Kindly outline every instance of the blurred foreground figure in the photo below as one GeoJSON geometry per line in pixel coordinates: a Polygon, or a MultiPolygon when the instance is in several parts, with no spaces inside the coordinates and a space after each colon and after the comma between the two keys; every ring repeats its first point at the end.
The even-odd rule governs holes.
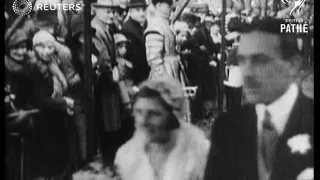
{"type": "Polygon", "coordinates": [[[263,20],[262,22],[258,22],[257,26],[242,34],[237,52],[237,56],[243,76],[243,91],[249,104],[227,113],[221,114],[212,127],[211,140],[212,145],[205,175],[205,180],[244,180],[278,180],[313,179],[314,153],[314,145],[313,141],[314,135],[314,119],[313,112],[314,108],[312,100],[304,96],[297,83],[297,79],[299,74],[302,58],[298,51],[296,38],[290,34],[281,34],[279,31],[280,24],[285,23],[281,20],[263,20]]]}
{"type": "Polygon", "coordinates": [[[139,90],[135,96],[133,104],[133,115],[135,119],[136,130],[133,138],[125,144],[118,150],[115,161],[115,165],[122,180],[194,180],[203,179],[203,175],[210,144],[201,130],[191,124],[187,123],[180,119],[185,116],[185,98],[182,88],[179,83],[173,80],[150,80],[143,83],[139,88],[139,90]]]}

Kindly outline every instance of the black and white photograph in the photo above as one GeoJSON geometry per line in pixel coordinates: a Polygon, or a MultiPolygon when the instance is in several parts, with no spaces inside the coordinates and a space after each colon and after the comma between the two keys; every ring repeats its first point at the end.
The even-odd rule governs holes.
{"type": "Polygon", "coordinates": [[[5,45],[4,49],[5,159],[5,180],[314,180],[314,0],[4,0],[5,27],[4,36],[5,45]]]}

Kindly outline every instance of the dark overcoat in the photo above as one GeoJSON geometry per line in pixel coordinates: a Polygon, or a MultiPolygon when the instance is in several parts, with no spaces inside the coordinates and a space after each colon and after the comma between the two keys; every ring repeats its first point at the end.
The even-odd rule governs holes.
{"type": "Polygon", "coordinates": [[[92,27],[96,30],[95,37],[93,40],[95,46],[99,53],[98,62],[99,70],[99,74],[97,77],[95,87],[95,116],[99,124],[104,132],[110,132],[119,130],[121,126],[120,113],[121,100],[120,97],[120,92],[116,82],[113,80],[112,71],[116,64],[115,50],[115,46],[112,32],[110,28],[102,22],[96,17],[91,21],[92,27]]]}
{"type": "MultiPolygon", "coordinates": [[[[254,105],[245,105],[240,109],[233,112],[223,113],[215,122],[212,129],[211,140],[212,144],[206,170],[205,180],[258,180],[257,137],[257,117],[254,105]]],[[[270,180],[295,180],[299,174],[307,168],[314,168],[314,108],[312,100],[306,97],[300,92],[300,93],[292,110],[283,133],[279,138],[276,150],[276,159],[273,165],[271,177],[270,180]],[[311,149],[304,154],[296,153],[292,153],[287,141],[298,134],[309,134],[311,149]]]]}
{"type": "Polygon", "coordinates": [[[145,44],[144,31],[146,28],[146,24],[143,28],[138,22],[134,21],[131,17],[124,23],[122,31],[128,37],[130,41],[129,52],[128,60],[132,62],[134,67],[132,74],[133,76],[134,83],[137,84],[147,79],[150,71],[150,67],[148,65],[146,57],[146,51],[145,44]]]}

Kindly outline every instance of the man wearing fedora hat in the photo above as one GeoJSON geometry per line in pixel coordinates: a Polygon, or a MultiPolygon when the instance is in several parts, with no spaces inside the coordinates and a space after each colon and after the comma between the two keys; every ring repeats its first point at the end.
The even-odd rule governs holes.
{"type": "Polygon", "coordinates": [[[150,69],[147,63],[146,56],[145,41],[143,33],[146,28],[146,9],[147,5],[145,0],[130,0],[128,5],[129,11],[129,19],[124,23],[123,28],[123,33],[128,37],[131,42],[131,47],[129,50],[129,54],[130,60],[133,64],[134,68],[133,73],[133,79],[135,84],[138,84],[144,80],[148,78],[148,76],[150,69]]]}
{"type": "Polygon", "coordinates": [[[93,43],[98,51],[98,66],[94,92],[95,92],[95,116],[96,122],[99,128],[100,149],[104,160],[107,164],[113,161],[114,156],[120,142],[119,137],[119,132],[121,124],[120,117],[120,93],[117,84],[113,78],[112,71],[116,64],[115,49],[113,34],[113,32],[115,13],[118,7],[117,1],[113,0],[98,0],[97,3],[92,4],[96,15],[91,22],[91,25],[95,30],[93,43]]]}

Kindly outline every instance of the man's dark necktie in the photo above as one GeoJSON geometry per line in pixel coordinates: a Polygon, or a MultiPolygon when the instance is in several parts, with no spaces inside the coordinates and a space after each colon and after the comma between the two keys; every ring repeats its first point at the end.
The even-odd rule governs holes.
{"type": "Polygon", "coordinates": [[[270,113],[266,110],[265,112],[265,116],[263,121],[262,134],[262,144],[261,149],[262,155],[264,160],[267,172],[269,172],[272,170],[272,166],[275,159],[275,154],[276,146],[278,138],[278,134],[274,125],[271,121],[270,113]]]}

